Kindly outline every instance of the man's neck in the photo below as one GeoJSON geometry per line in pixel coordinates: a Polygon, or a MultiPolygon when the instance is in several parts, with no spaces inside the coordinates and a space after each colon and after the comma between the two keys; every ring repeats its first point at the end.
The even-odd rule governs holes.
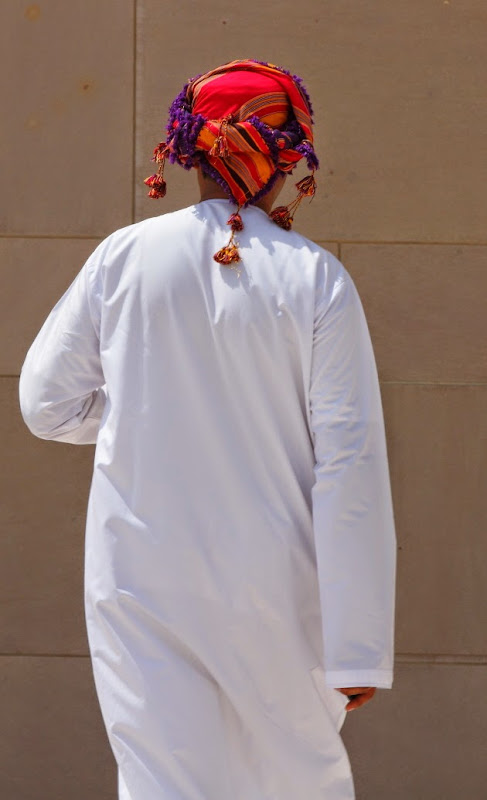
{"type": "MultiPolygon", "coordinates": [[[[200,192],[200,201],[215,199],[228,199],[228,196],[218,183],[202,175],[198,169],[198,177],[200,192]]],[[[280,188],[277,186],[265,195],[258,201],[254,205],[268,213],[270,212],[280,188]]],[[[278,186],[282,186],[284,182],[282,178],[278,186]]]]}
{"type": "Polygon", "coordinates": [[[201,193],[200,202],[203,201],[213,199],[228,199],[227,195],[221,188],[218,184],[214,183],[210,184],[208,181],[208,185],[201,188],[201,193]]]}
{"type": "MultiPolygon", "coordinates": [[[[224,199],[229,200],[228,195],[222,190],[216,191],[218,190],[209,189],[209,191],[202,191],[201,193],[200,202],[207,200],[216,199],[224,199]]],[[[272,201],[270,201],[268,197],[265,196],[253,204],[254,206],[262,209],[267,213],[269,213],[272,207],[272,201]]]]}

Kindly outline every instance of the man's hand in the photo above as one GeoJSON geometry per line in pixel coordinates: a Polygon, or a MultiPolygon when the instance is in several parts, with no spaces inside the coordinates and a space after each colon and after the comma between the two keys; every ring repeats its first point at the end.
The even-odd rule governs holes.
{"type": "Polygon", "coordinates": [[[372,699],[376,691],[376,687],[355,687],[351,688],[341,688],[336,690],[348,696],[350,700],[345,708],[347,712],[358,708],[372,699]]]}

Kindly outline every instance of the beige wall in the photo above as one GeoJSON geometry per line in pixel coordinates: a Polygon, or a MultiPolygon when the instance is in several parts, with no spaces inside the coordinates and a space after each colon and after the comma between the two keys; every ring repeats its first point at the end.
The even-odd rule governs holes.
{"type": "Polygon", "coordinates": [[[35,440],[24,427],[18,412],[17,377],[27,348],[48,312],[102,236],[126,224],[191,202],[194,176],[168,169],[168,197],[158,204],[146,199],[142,179],[151,171],[150,154],[161,136],[168,104],[187,77],[235,57],[268,59],[304,75],[315,104],[320,169],[318,197],[298,217],[298,228],[339,255],[355,279],[365,305],[376,350],[385,407],[399,543],[396,687],[347,720],[344,733],[356,774],[358,800],[481,800],[486,796],[487,574],[486,510],[487,362],[485,346],[487,129],[486,72],[487,5],[484,0],[368,0],[249,1],[245,3],[144,0],[42,0],[39,5],[3,0],[1,27],[3,40],[2,153],[5,158],[0,223],[1,326],[0,379],[2,442],[0,689],[3,725],[0,746],[0,796],[6,800],[115,799],[115,772],[94,694],[84,628],[82,601],[83,526],[93,450],[35,440]]]}

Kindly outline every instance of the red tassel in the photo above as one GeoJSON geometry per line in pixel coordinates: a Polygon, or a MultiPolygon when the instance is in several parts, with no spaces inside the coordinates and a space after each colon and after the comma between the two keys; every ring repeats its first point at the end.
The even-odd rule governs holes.
{"type": "Polygon", "coordinates": [[[237,232],[242,231],[244,226],[242,219],[239,212],[234,212],[230,217],[226,223],[231,226],[232,231],[237,232]]]}
{"type": "Polygon", "coordinates": [[[165,197],[167,187],[163,176],[164,172],[166,154],[169,149],[164,141],[155,147],[153,159],[157,163],[159,164],[157,172],[144,180],[145,184],[150,187],[150,191],[148,192],[148,196],[154,199],[159,199],[165,197]]]}
{"type": "Polygon", "coordinates": [[[154,150],[153,155],[153,161],[159,163],[163,162],[170,148],[168,146],[165,142],[160,142],[154,150]]]}
{"type": "Polygon", "coordinates": [[[157,173],[150,176],[144,180],[145,184],[150,187],[150,191],[148,192],[148,196],[152,198],[157,199],[165,197],[166,193],[166,183],[164,179],[162,174],[157,173]]]}
{"type": "Polygon", "coordinates": [[[237,262],[241,260],[239,252],[236,244],[231,240],[228,245],[220,249],[213,257],[216,262],[224,265],[228,265],[237,262]]]}
{"type": "Polygon", "coordinates": [[[275,209],[269,214],[270,218],[278,225],[285,230],[290,230],[292,226],[293,218],[287,206],[280,206],[275,209]]]}
{"type": "Polygon", "coordinates": [[[170,149],[166,143],[167,142],[160,142],[155,148],[153,152],[153,156],[152,160],[159,164],[157,172],[144,180],[145,184],[150,187],[150,191],[148,192],[148,196],[154,199],[159,199],[165,197],[167,187],[163,176],[166,156],[170,149]]]}
{"type": "MultiPolygon", "coordinates": [[[[231,214],[226,223],[231,226],[232,232],[228,244],[217,252],[214,256],[214,260],[218,263],[228,266],[238,262],[241,260],[238,248],[238,244],[235,238],[235,233],[243,230],[244,225],[240,213],[240,207],[239,205],[237,212],[231,214]]],[[[237,267],[237,274],[240,275],[239,269],[237,267]]]]}

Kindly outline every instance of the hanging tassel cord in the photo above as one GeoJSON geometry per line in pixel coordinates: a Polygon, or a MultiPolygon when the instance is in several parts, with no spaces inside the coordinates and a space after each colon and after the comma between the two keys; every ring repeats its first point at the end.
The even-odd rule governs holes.
{"type": "Polygon", "coordinates": [[[220,124],[219,133],[212,146],[208,154],[213,157],[228,157],[229,153],[229,149],[227,137],[227,132],[228,126],[232,121],[232,115],[228,115],[221,120],[220,124]]]}
{"type": "Polygon", "coordinates": [[[240,268],[233,266],[242,260],[238,248],[238,242],[235,236],[236,233],[243,230],[243,222],[240,213],[240,206],[237,211],[230,216],[226,223],[231,227],[231,234],[229,243],[212,256],[217,263],[234,268],[239,276],[240,274],[240,268]]]}
{"type": "Polygon", "coordinates": [[[169,148],[165,142],[161,142],[156,146],[152,160],[159,164],[157,172],[144,180],[145,184],[150,187],[150,191],[148,192],[148,196],[154,199],[159,199],[165,197],[167,188],[166,182],[164,179],[164,170],[166,158],[169,151],[169,148]]]}
{"type": "Polygon", "coordinates": [[[290,230],[292,227],[294,216],[300,204],[305,197],[309,197],[311,201],[315,195],[317,186],[314,177],[314,173],[300,180],[296,185],[298,192],[298,196],[286,206],[280,206],[273,210],[269,215],[274,222],[285,230],[290,230]]]}

